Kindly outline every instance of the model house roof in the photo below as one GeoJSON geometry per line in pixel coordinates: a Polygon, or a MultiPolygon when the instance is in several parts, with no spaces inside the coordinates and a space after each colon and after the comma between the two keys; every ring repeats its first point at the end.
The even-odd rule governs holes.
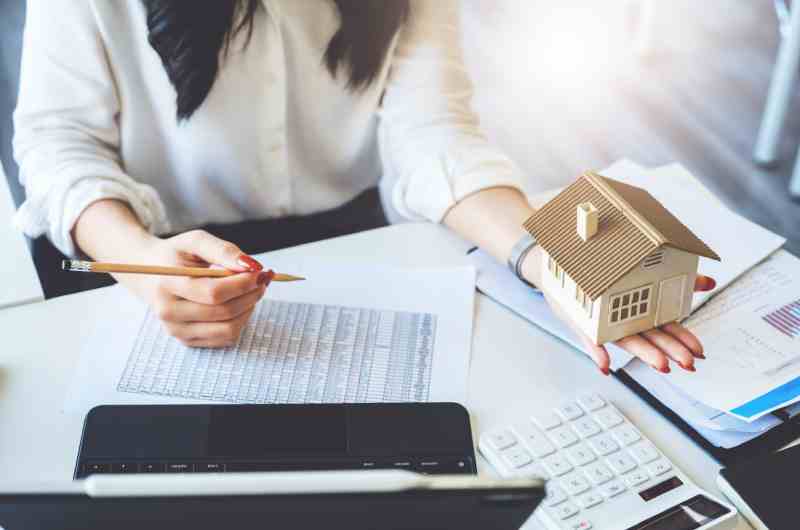
{"type": "Polygon", "coordinates": [[[696,236],[647,191],[602,176],[589,171],[540,209],[525,223],[525,227],[559,266],[574,280],[590,299],[595,299],[640,263],[644,258],[665,245],[719,261],[719,256],[696,236]],[[577,210],[579,206],[589,203],[597,210],[597,231],[585,240],[579,234],[577,210]]]}

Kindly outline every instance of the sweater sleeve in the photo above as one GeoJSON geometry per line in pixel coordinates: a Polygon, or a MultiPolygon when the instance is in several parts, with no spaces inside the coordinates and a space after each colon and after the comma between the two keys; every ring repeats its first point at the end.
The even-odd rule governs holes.
{"type": "Polygon", "coordinates": [[[490,144],[480,129],[478,117],[471,108],[473,88],[462,58],[460,8],[457,0],[412,0],[410,20],[401,31],[391,63],[388,82],[380,115],[379,142],[385,177],[392,180],[391,200],[398,213],[410,219],[426,219],[439,223],[452,207],[466,197],[484,189],[495,187],[511,187],[524,191],[525,179],[520,169],[508,158],[490,144]]]}
{"type": "Polygon", "coordinates": [[[109,66],[103,42],[90,0],[29,0],[25,29],[18,104],[14,116],[15,129],[14,146],[15,157],[20,167],[20,180],[26,190],[26,198],[14,221],[23,232],[32,237],[47,234],[57,248],[69,256],[77,254],[71,231],[80,214],[92,203],[102,199],[117,199],[127,202],[144,226],[153,233],[169,232],[169,226],[162,202],[154,188],[137,182],[124,171],[119,155],[120,135],[118,125],[120,107],[113,75],[109,66]]]}

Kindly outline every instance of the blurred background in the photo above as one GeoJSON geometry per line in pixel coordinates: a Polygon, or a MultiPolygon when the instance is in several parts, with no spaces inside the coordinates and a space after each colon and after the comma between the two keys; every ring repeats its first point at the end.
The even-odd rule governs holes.
{"type": "Polygon", "coordinates": [[[527,171],[538,190],[564,184],[588,168],[599,169],[624,156],[647,166],[680,161],[736,211],[789,239],[788,251],[800,253],[800,204],[789,199],[788,187],[800,139],[800,90],[795,90],[779,149],[778,166],[768,171],[753,164],[752,157],[780,39],[778,20],[772,0],[558,0],[464,0],[465,51],[477,89],[475,105],[490,136],[527,171]]]}
{"type": "MultiPolygon", "coordinates": [[[[799,101],[792,102],[778,151],[778,166],[766,171],[751,161],[780,37],[778,19],[772,0],[463,0],[465,57],[477,87],[475,104],[488,134],[529,173],[535,189],[543,190],[567,183],[585,169],[599,169],[624,156],[648,166],[680,161],[736,211],[789,238],[788,250],[800,254],[800,205],[789,198],[788,186],[800,137],[799,101]]],[[[16,99],[19,44],[24,13],[24,0],[0,0],[0,153],[17,201],[22,198],[10,154],[11,114],[16,99]]]]}

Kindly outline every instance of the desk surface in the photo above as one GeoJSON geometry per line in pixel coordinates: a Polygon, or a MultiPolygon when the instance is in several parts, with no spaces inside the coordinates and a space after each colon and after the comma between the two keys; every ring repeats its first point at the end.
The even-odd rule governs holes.
{"type": "MultiPolygon", "coordinates": [[[[82,343],[92,331],[95,317],[113,307],[119,286],[0,311],[0,329],[4,338],[0,361],[0,475],[10,479],[63,480],[71,477],[83,420],[61,411],[82,343]]],[[[602,376],[589,359],[484,297],[478,295],[469,387],[469,405],[475,433],[506,423],[587,389],[598,391],[610,399],[677,464],[701,487],[720,495],[714,482],[719,466],[684,435],[613,378],[602,376]]],[[[441,227],[427,224],[406,224],[280,251],[276,254],[299,255],[309,259],[342,262],[375,262],[399,266],[446,266],[466,264],[466,244],[441,227]]],[[[740,530],[750,528],[741,521],[740,530]]],[[[534,523],[525,527],[538,528],[534,523]]]]}
{"type": "Polygon", "coordinates": [[[38,276],[25,238],[12,223],[12,217],[16,211],[3,169],[0,163],[0,250],[0,297],[0,308],[43,300],[43,294],[38,276]]]}

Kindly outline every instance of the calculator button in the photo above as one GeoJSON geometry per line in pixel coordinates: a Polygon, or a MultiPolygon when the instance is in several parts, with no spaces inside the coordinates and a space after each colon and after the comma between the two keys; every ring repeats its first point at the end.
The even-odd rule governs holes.
{"type": "Polygon", "coordinates": [[[553,413],[542,413],[544,414],[533,416],[532,421],[540,428],[544,430],[549,430],[559,426],[561,422],[560,418],[553,413]]]}
{"type": "Polygon", "coordinates": [[[609,499],[617,496],[624,492],[627,488],[621,482],[617,481],[613,481],[603,485],[598,488],[601,493],[607,498],[609,499]]]}
{"type": "Polygon", "coordinates": [[[636,468],[636,464],[628,455],[623,452],[612,455],[607,458],[607,462],[615,473],[619,474],[623,474],[636,468]]]}
{"type": "Polygon", "coordinates": [[[562,426],[553,429],[548,432],[548,434],[552,441],[560,448],[565,448],[575,444],[579,441],[576,435],[566,426],[562,426]]]}
{"type": "Polygon", "coordinates": [[[595,492],[589,492],[577,498],[578,503],[583,509],[587,509],[597,505],[603,502],[603,497],[595,492]]]}
{"type": "Polygon", "coordinates": [[[593,528],[592,524],[589,520],[584,519],[572,522],[567,526],[568,530],[590,530],[593,528]]]}
{"type": "Polygon", "coordinates": [[[513,475],[518,478],[542,478],[546,479],[549,478],[549,474],[547,472],[540,464],[536,463],[531,463],[521,468],[520,468],[513,472],[513,475]]]}
{"type": "Polygon", "coordinates": [[[574,473],[562,479],[560,483],[566,492],[571,496],[575,496],[585,492],[591,487],[587,480],[577,473],[574,473]]]}
{"type": "Polygon", "coordinates": [[[623,419],[618,413],[611,408],[605,408],[594,413],[594,419],[600,423],[605,429],[609,429],[622,423],[623,419]]]}
{"type": "Polygon", "coordinates": [[[597,462],[587,466],[584,470],[584,472],[591,482],[596,485],[601,485],[611,480],[614,476],[608,468],[602,462],[597,462]]]}
{"type": "Polygon", "coordinates": [[[629,425],[624,425],[611,431],[613,437],[623,446],[632,444],[640,440],[641,436],[633,426],[629,425]]]}
{"type": "Polygon", "coordinates": [[[488,439],[490,446],[496,450],[501,451],[510,447],[516,444],[516,439],[510,431],[506,430],[502,430],[489,434],[488,439]]]}
{"type": "Polygon", "coordinates": [[[544,467],[552,476],[556,477],[564,475],[573,469],[572,465],[558,454],[557,454],[547,458],[543,462],[544,467]]]}
{"type": "Polygon", "coordinates": [[[570,448],[566,451],[568,458],[573,465],[577,467],[583,466],[594,461],[596,458],[594,454],[585,444],[581,443],[570,448]]]}
{"type": "Polygon", "coordinates": [[[527,426],[518,433],[521,440],[533,454],[536,458],[542,458],[555,452],[555,448],[553,445],[541,431],[532,426],[527,426]]]}
{"type": "Polygon", "coordinates": [[[564,421],[571,421],[579,418],[584,415],[583,411],[576,403],[572,402],[568,402],[559,407],[556,408],[555,411],[564,421]]]}
{"type": "Polygon", "coordinates": [[[550,507],[555,506],[565,501],[567,497],[563,490],[560,486],[553,484],[548,484],[547,489],[547,495],[544,500],[545,504],[550,507]]]}
{"type": "Polygon", "coordinates": [[[654,477],[659,476],[671,470],[671,464],[665,460],[658,460],[660,461],[654,462],[647,466],[648,472],[654,477]]]}
{"type": "Polygon", "coordinates": [[[593,412],[602,408],[606,405],[605,401],[597,394],[586,394],[578,397],[577,401],[582,408],[588,412],[593,412]]]}
{"type": "Polygon", "coordinates": [[[642,470],[637,470],[624,477],[626,481],[630,487],[634,487],[639,485],[649,480],[650,477],[642,470]]]}
{"type": "Polygon", "coordinates": [[[578,435],[584,438],[589,438],[601,432],[601,428],[595,421],[588,417],[583,417],[572,423],[572,427],[578,435]]]}
{"type": "Polygon", "coordinates": [[[579,512],[579,509],[575,505],[570,502],[565,502],[551,509],[558,519],[564,520],[569,518],[573,516],[579,512]]]}
{"type": "Polygon", "coordinates": [[[619,445],[607,433],[593,438],[588,443],[599,456],[605,456],[615,452],[619,449],[619,445]]]}
{"type": "Polygon", "coordinates": [[[642,442],[632,446],[629,450],[630,452],[640,465],[654,461],[660,457],[659,453],[651,443],[647,442],[642,442]]]}
{"type": "Polygon", "coordinates": [[[509,466],[514,469],[520,468],[532,462],[532,458],[529,452],[521,447],[517,446],[509,449],[503,453],[503,457],[509,466]]]}

